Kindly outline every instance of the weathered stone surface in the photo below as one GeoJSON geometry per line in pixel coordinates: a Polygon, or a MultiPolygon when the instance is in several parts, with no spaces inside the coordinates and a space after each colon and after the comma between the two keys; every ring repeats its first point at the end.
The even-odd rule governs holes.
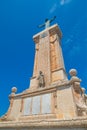
{"type": "Polygon", "coordinates": [[[21,103],[21,99],[14,99],[13,104],[13,105],[9,114],[8,119],[9,120],[16,120],[20,115],[21,103]]]}
{"type": "Polygon", "coordinates": [[[62,86],[58,89],[57,94],[57,102],[58,110],[57,108],[58,115],[56,116],[60,119],[69,119],[75,117],[76,115],[77,117],[75,104],[73,100],[72,90],[70,86],[62,86]]]}
{"type": "Polygon", "coordinates": [[[39,129],[32,128],[28,128],[30,129],[26,128],[16,129],[11,129],[13,128],[9,129],[5,128],[7,129],[1,129],[4,130],[87,130],[84,128],[37,128],[39,129]]]}
{"type": "Polygon", "coordinates": [[[64,79],[66,79],[66,75],[64,71],[65,70],[60,69],[59,71],[53,71],[52,74],[52,82],[58,81],[59,80],[60,81],[64,79]]]}
{"type": "Polygon", "coordinates": [[[87,128],[87,118],[78,118],[80,119],[67,120],[63,120],[51,119],[47,119],[41,120],[41,119],[29,121],[26,120],[26,122],[22,121],[18,122],[17,121],[11,122],[4,122],[0,123],[0,130],[4,129],[8,129],[9,128],[11,130],[11,129],[14,130],[14,129],[19,130],[23,129],[34,130],[32,129],[37,130],[37,129],[40,130],[46,130],[46,129],[50,130],[54,129],[53,130],[59,129],[57,130],[63,130],[61,129],[66,130],[75,130],[73,129],[78,130],[86,130],[87,128]]]}
{"type": "MultiPolygon", "coordinates": [[[[34,130],[87,130],[84,128],[44,128],[42,129],[33,129],[34,130]]],[[[28,129],[21,129],[24,130],[30,130],[28,129]]],[[[32,130],[32,129],[31,129],[31,130],[32,130]]]]}

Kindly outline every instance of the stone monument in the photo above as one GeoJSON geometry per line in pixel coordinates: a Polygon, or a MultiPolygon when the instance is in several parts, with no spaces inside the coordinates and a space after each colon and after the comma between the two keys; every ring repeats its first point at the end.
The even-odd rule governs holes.
{"type": "Polygon", "coordinates": [[[33,36],[33,39],[35,43],[35,52],[34,67],[32,76],[30,80],[30,84],[28,89],[24,90],[22,93],[16,94],[17,88],[15,87],[12,88],[12,92],[9,96],[10,101],[10,105],[8,110],[6,114],[0,118],[0,130],[86,130],[87,126],[87,97],[85,93],[85,89],[81,87],[80,83],[81,81],[82,80],[77,77],[77,72],[75,69],[71,69],[69,73],[70,73],[71,78],[72,79],[68,80],[64,64],[63,56],[62,52],[61,43],[62,34],[60,29],[58,25],[56,23],[55,25],[45,28],[44,30],[37,34],[33,36]]]}

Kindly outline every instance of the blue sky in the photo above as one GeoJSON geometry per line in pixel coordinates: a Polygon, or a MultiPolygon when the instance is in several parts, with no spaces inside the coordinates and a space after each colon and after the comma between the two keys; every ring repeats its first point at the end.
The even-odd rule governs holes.
{"type": "Polygon", "coordinates": [[[38,25],[43,23],[45,19],[46,18],[50,18],[49,19],[56,15],[57,17],[55,21],[52,24],[58,23],[62,31],[63,35],[62,42],[62,46],[64,58],[65,65],[67,73],[68,75],[69,70],[72,68],[76,68],[78,72],[78,78],[79,76],[82,80],[81,86],[87,88],[87,12],[87,0],[33,0],[0,0],[0,116],[4,114],[7,110],[9,106],[9,101],[8,96],[11,92],[11,87],[16,86],[18,90],[18,93],[21,92],[29,87],[29,82],[32,75],[34,60],[34,43],[32,37],[35,34],[43,30],[43,28],[41,29],[37,28],[38,25]]]}

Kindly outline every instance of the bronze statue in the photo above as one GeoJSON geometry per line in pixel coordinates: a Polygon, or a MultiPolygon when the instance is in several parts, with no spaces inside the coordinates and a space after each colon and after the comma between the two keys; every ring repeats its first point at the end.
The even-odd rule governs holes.
{"type": "Polygon", "coordinates": [[[38,79],[37,77],[38,83],[39,88],[40,87],[44,87],[45,85],[45,84],[44,76],[41,70],[39,73],[38,79]]]}
{"type": "Polygon", "coordinates": [[[49,27],[51,22],[57,17],[55,15],[53,18],[49,20],[48,18],[45,19],[45,23],[41,25],[37,26],[40,28],[45,26],[45,28],[48,28],[49,27]]]}

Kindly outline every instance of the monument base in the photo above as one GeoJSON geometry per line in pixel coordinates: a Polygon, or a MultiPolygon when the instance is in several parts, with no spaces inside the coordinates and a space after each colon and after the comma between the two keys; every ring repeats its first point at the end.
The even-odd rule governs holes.
{"type": "Polygon", "coordinates": [[[25,121],[16,122],[18,121],[9,122],[11,121],[7,122],[4,122],[0,123],[0,130],[87,130],[87,118],[78,118],[80,119],[76,118],[78,119],[66,120],[61,120],[59,121],[58,119],[56,120],[49,119],[51,120],[46,119],[45,121],[45,119],[43,120],[39,119],[41,120],[38,119],[38,120],[27,121],[27,119],[25,123],[25,121]]]}

